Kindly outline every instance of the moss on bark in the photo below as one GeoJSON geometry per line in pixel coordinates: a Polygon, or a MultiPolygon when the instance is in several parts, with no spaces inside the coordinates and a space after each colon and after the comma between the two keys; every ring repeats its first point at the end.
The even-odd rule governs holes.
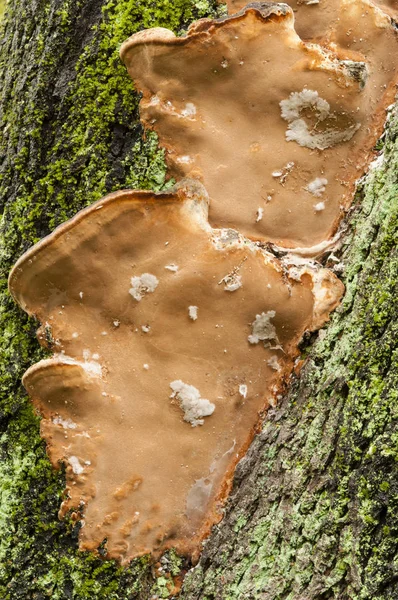
{"type": "MultiPolygon", "coordinates": [[[[215,1],[163,0],[155,3],[148,0],[10,0],[0,39],[0,155],[1,256],[0,325],[0,599],[121,600],[164,598],[171,596],[169,573],[174,575],[190,566],[171,552],[163,576],[155,581],[147,557],[133,562],[127,570],[95,556],[77,551],[78,528],[70,521],[58,521],[57,513],[64,484],[63,472],[53,472],[39,436],[39,423],[20,385],[22,372],[42,355],[35,338],[36,325],[15,306],[6,292],[6,275],[19,254],[75,212],[110,191],[124,187],[161,189],[167,185],[163,154],[152,134],[144,139],[137,115],[138,98],[118,57],[118,47],[125,38],[141,28],[159,25],[178,31],[196,18],[219,13],[215,1]]],[[[188,575],[182,597],[186,600],[278,599],[301,600],[398,598],[398,543],[397,313],[398,117],[393,115],[381,145],[385,153],[384,163],[359,186],[356,209],[349,219],[350,228],[340,252],[348,294],[328,328],[303,350],[308,361],[280,406],[269,414],[263,430],[238,468],[234,488],[223,522],[214,529],[198,566],[188,575]]]]}

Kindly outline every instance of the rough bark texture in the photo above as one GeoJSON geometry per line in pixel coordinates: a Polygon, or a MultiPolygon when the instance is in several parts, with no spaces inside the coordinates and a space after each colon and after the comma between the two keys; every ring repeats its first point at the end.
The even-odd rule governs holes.
{"type": "MultiPolygon", "coordinates": [[[[163,576],[155,580],[149,558],[138,559],[126,569],[88,553],[77,551],[77,527],[69,520],[60,522],[56,516],[64,484],[63,474],[52,470],[39,435],[39,423],[19,383],[24,370],[43,355],[34,336],[37,324],[25,317],[5,292],[8,270],[23,251],[75,212],[110,191],[124,187],[159,189],[167,185],[163,154],[152,134],[143,139],[137,113],[138,98],[118,57],[118,44],[138,29],[157,25],[179,30],[198,17],[222,14],[215,2],[184,0],[151,2],[147,0],[10,0],[0,39],[0,116],[2,132],[0,143],[1,268],[0,327],[0,599],[147,600],[172,596],[171,577],[190,566],[170,552],[163,576]]],[[[355,210],[347,217],[348,227],[340,253],[347,295],[328,328],[303,346],[304,366],[293,382],[289,393],[268,417],[263,431],[237,469],[234,489],[221,524],[214,529],[199,564],[187,576],[181,596],[184,600],[259,600],[398,599],[398,394],[397,249],[398,183],[398,116],[392,111],[381,147],[386,159],[359,185],[355,210]]]]}

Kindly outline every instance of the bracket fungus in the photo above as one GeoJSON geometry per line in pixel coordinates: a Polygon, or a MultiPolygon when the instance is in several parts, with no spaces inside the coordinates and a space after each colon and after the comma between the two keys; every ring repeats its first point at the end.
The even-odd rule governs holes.
{"type": "Polygon", "coordinates": [[[389,18],[367,0],[342,0],[341,11],[345,29],[341,23],[336,33],[339,43],[318,44],[303,42],[295,31],[293,11],[287,4],[266,2],[250,4],[238,13],[215,21],[204,19],[191,26],[185,37],[177,37],[169,30],[156,28],[135,34],[121,47],[121,56],[137,88],[143,95],[140,105],[141,118],[146,127],[155,130],[164,148],[171,173],[178,179],[185,177],[198,178],[203,182],[211,198],[210,223],[216,227],[232,227],[252,239],[266,240],[288,248],[312,246],[334,234],[343,208],[351,201],[355,181],[362,173],[383,123],[385,106],[392,102],[396,69],[394,46],[398,51],[398,36],[389,18]],[[307,186],[315,177],[326,178],[329,184],[323,199],[326,209],[317,212],[307,186]],[[349,24],[352,35],[342,44],[340,38],[345,36],[349,24]]]}
{"type": "MultiPolygon", "coordinates": [[[[357,23],[353,22],[354,27],[359,24],[364,10],[375,7],[389,16],[393,18],[398,18],[398,8],[396,0],[286,0],[285,4],[289,5],[294,12],[296,21],[295,25],[295,29],[302,39],[323,42],[330,36],[339,25],[338,21],[347,6],[355,6],[362,12],[357,23]]],[[[227,0],[227,4],[229,13],[233,14],[245,8],[248,3],[243,0],[227,0]]]]}
{"type": "MultiPolygon", "coordinates": [[[[82,524],[79,534],[79,548],[96,550],[106,539],[107,555],[125,562],[148,551],[156,556],[172,545],[181,553],[196,553],[204,536],[219,519],[237,461],[244,454],[268,406],[273,404],[291,373],[303,332],[321,327],[340,300],[344,287],[335,275],[312,260],[333,245],[342,209],[350,204],[356,179],[365,169],[395,90],[397,33],[392,23],[395,3],[364,0],[302,1],[252,4],[223,20],[199,20],[180,39],[168,30],[157,28],[136,34],[122,45],[121,55],[142,97],[140,107],[143,124],[157,132],[171,171],[180,182],[168,192],[159,193],[124,190],[110,195],[84,210],[25,253],[10,273],[9,288],[18,303],[41,322],[38,339],[55,353],[32,367],[25,374],[23,383],[42,417],[41,428],[53,466],[66,463],[66,494],[59,516],[74,508],[82,524]],[[298,30],[305,42],[296,34],[293,9],[297,10],[298,30]]],[[[230,8],[242,8],[231,0],[230,8]]]]}
{"type": "Polygon", "coordinates": [[[10,290],[22,307],[40,320],[53,339],[54,356],[28,369],[23,383],[43,417],[41,429],[53,465],[66,461],[67,495],[61,509],[61,516],[73,507],[84,507],[84,525],[80,533],[80,548],[95,549],[106,537],[108,555],[126,561],[147,551],[157,552],[172,544],[182,552],[192,552],[204,532],[219,516],[219,503],[228,487],[232,469],[249,442],[260,416],[291,369],[303,331],[322,325],[341,296],[343,286],[324,269],[308,271],[291,280],[272,255],[244,239],[237,232],[212,230],[207,223],[207,195],[197,182],[187,181],[168,193],[122,191],[111,195],[78,214],[22,257],[10,275],[10,290]],[[219,284],[238,272],[241,285],[233,291],[219,284]],[[165,269],[170,263],[180,266],[176,272],[165,269]],[[139,281],[131,293],[131,279],[139,281]],[[325,281],[319,293],[319,277],[325,281]]]}

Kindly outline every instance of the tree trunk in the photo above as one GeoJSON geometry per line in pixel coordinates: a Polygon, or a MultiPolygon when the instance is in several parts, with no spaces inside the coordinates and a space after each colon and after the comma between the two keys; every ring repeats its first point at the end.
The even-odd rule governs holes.
{"type": "MultiPolygon", "coordinates": [[[[178,578],[193,565],[171,552],[164,558],[162,577],[146,557],[133,561],[128,569],[77,548],[78,527],[71,520],[59,521],[57,515],[64,484],[64,473],[52,470],[39,434],[39,421],[19,384],[24,370],[43,356],[35,337],[36,323],[28,319],[14,304],[6,290],[8,271],[21,253],[78,210],[111,191],[125,187],[159,190],[167,184],[163,153],[152,133],[144,137],[138,118],[138,98],[118,57],[118,46],[133,32],[156,25],[180,31],[199,17],[221,15],[223,9],[211,0],[162,0],[156,3],[145,0],[9,0],[1,34],[1,146],[0,189],[1,223],[0,434],[0,599],[38,599],[143,600],[172,597],[178,587],[178,578]]],[[[199,564],[187,573],[180,597],[186,600],[260,600],[398,599],[398,384],[397,255],[398,177],[398,114],[392,109],[379,149],[385,155],[359,184],[354,208],[347,217],[344,238],[338,256],[347,294],[328,327],[303,342],[303,363],[278,407],[269,412],[263,430],[237,468],[233,490],[222,521],[207,540],[199,564]]],[[[329,257],[324,259],[331,268],[335,262],[329,257]]]]}

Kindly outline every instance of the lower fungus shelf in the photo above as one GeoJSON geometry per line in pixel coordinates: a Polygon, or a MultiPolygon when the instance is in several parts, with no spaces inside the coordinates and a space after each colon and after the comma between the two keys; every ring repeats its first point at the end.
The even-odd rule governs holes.
{"type": "Polygon", "coordinates": [[[197,182],[187,182],[164,194],[125,191],[114,194],[78,214],[21,258],[10,275],[10,289],[20,304],[49,328],[58,352],[53,358],[34,365],[24,376],[24,385],[43,418],[41,428],[53,466],[66,462],[67,496],[61,508],[61,517],[70,509],[79,509],[83,524],[79,534],[80,548],[94,550],[106,539],[107,555],[125,562],[148,551],[157,555],[172,545],[182,553],[195,553],[211,525],[219,519],[235,465],[247,447],[262,415],[290,372],[302,333],[323,323],[343,292],[342,284],[326,270],[297,266],[291,280],[276,259],[235,232],[210,230],[206,219],[207,195],[197,182]],[[139,283],[131,294],[131,280],[139,283]]]}

